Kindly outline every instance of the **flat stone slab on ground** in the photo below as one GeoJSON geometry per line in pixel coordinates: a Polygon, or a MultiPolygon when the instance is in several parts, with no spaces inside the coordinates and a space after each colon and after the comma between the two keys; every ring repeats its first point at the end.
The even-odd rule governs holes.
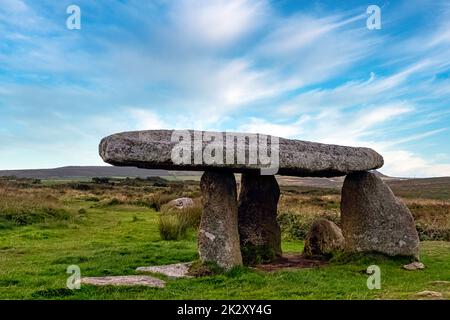
{"type": "Polygon", "coordinates": [[[141,272],[145,272],[158,273],[163,274],[169,277],[175,278],[190,277],[188,274],[189,268],[192,264],[191,262],[186,262],[188,263],[179,263],[167,265],[140,267],[139,267],[135,270],[141,272]]]}
{"type": "Polygon", "coordinates": [[[443,294],[439,292],[427,290],[423,291],[422,291],[415,294],[415,298],[416,296],[419,300],[422,299],[443,299],[443,294]]]}
{"type": "Polygon", "coordinates": [[[404,265],[403,268],[403,269],[411,271],[417,270],[421,270],[425,268],[425,265],[423,263],[419,262],[416,261],[409,264],[404,265]]]}
{"type": "Polygon", "coordinates": [[[160,279],[149,276],[133,275],[128,276],[116,276],[94,277],[85,277],[81,278],[81,284],[88,284],[98,286],[105,286],[109,285],[118,286],[145,286],[162,288],[165,287],[165,281],[160,279]]]}
{"type": "MultiPolygon", "coordinates": [[[[256,134],[243,133],[215,132],[203,131],[203,137],[217,136],[222,137],[216,141],[210,142],[200,141],[196,157],[194,157],[194,146],[198,146],[194,141],[194,131],[185,130],[184,132],[190,133],[190,159],[184,163],[173,163],[172,158],[172,152],[179,143],[178,139],[172,140],[172,134],[175,130],[150,130],[118,133],[102,139],[99,148],[100,155],[105,162],[118,166],[129,166],[154,169],[183,170],[193,170],[224,169],[234,172],[252,172],[272,167],[273,161],[264,164],[258,155],[256,164],[249,164],[248,156],[257,146],[249,143],[250,139],[241,139],[242,143],[238,143],[239,139],[229,138],[231,143],[227,146],[227,135],[244,136],[248,137],[256,134]],[[206,146],[209,150],[217,148],[224,152],[220,157],[222,161],[208,164],[202,156],[198,162],[198,154],[204,155],[206,146]],[[246,157],[245,163],[238,163],[236,155],[240,150],[246,157]],[[235,156],[227,158],[227,152],[235,156]]],[[[279,138],[278,164],[274,166],[278,169],[277,174],[295,176],[310,176],[327,177],[340,176],[359,171],[366,171],[379,168],[383,165],[383,157],[372,149],[360,147],[352,147],[318,143],[291,139],[279,138]]],[[[264,146],[268,151],[272,149],[271,138],[267,138],[259,147],[264,146]]],[[[276,158],[270,153],[270,159],[276,158]]],[[[211,141],[211,139],[202,139],[211,141]]],[[[265,155],[269,155],[267,151],[265,155]]]]}
{"type": "Polygon", "coordinates": [[[450,285],[450,281],[441,280],[437,280],[435,281],[431,281],[430,284],[435,285],[450,285]]]}

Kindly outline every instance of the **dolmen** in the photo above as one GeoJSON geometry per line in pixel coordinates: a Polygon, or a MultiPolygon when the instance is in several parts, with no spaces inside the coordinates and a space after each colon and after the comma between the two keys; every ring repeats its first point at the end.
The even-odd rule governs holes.
{"type": "Polygon", "coordinates": [[[274,174],[303,177],[327,177],[346,176],[342,189],[341,206],[341,224],[345,250],[349,252],[377,252],[392,256],[406,256],[418,259],[419,241],[412,215],[408,209],[379,177],[370,171],[382,167],[384,158],[372,149],[318,143],[250,133],[220,132],[185,130],[148,130],[114,134],[103,139],[99,146],[99,154],[105,162],[117,166],[130,166],[152,169],[203,171],[200,183],[202,195],[203,210],[198,237],[198,248],[200,259],[204,262],[213,262],[226,269],[259,261],[270,262],[281,255],[281,236],[277,218],[277,206],[281,192],[274,174]],[[242,173],[239,194],[236,186],[235,173],[242,173]]]}

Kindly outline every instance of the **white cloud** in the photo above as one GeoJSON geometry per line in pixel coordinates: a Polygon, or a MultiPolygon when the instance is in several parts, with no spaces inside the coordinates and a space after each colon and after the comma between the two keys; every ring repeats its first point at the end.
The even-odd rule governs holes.
{"type": "Polygon", "coordinates": [[[248,119],[248,122],[243,124],[238,127],[237,131],[243,132],[258,133],[283,137],[292,137],[299,136],[303,131],[301,125],[309,117],[305,117],[300,119],[293,124],[283,124],[271,123],[265,120],[256,118],[252,118],[248,119]]]}
{"type": "Polygon", "coordinates": [[[340,32],[348,32],[348,30],[342,30],[342,28],[356,21],[364,19],[365,15],[355,16],[347,19],[343,16],[335,15],[320,17],[316,17],[311,15],[299,14],[287,19],[280,20],[277,26],[265,39],[259,49],[261,54],[273,56],[286,56],[298,52],[300,50],[322,41],[327,35],[331,34],[335,35],[340,32]]]}
{"type": "Polygon", "coordinates": [[[1,7],[9,13],[14,13],[27,12],[28,8],[26,4],[21,0],[2,0],[1,7]]]}
{"type": "Polygon", "coordinates": [[[450,163],[434,163],[429,159],[425,159],[411,152],[404,150],[387,150],[382,152],[382,154],[385,159],[385,163],[384,167],[380,169],[383,173],[394,176],[401,177],[429,177],[450,176],[450,163]]]}
{"type": "Polygon", "coordinates": [[[331,79],[351,66],[358,64],[362,58],[366,58],[373,54],[376,48],[383,43],[383,37],[376,35],[369,38],[361,27],[361,16],[353,16],[349,18],[344,15],[328,15],[318,17],[312,14],[300,14],[285,18],[275,19],[272,29],[268,34],[256,47],[252,55],[278,71],[282,75],[280,81],[296,81],[298,87],[314,84],[331,79]]]}
{"type": "Polygon", "coordinates": [[[404,103],[394,104],[384,105],[380,107],[361,110],[357,116],[357,120],[350,126],[354,128],[354,132],[363,132],[368,129],[378,124],[383,123],[395,117],[412,111],[412,108],[408,106],[404,103]]]}
{"type": "Polygon", "coordinates": [[[188,0],[181,0],[174,2],[169,15],[178,32],[181,32],[180,36],[192,43],[221,48],[234,42],[253,31],[258,27],[265,18],[267,7],[266,1],[258,0],[254,1],[246,0],[224,0],[210,1],[188,0]]]}
{"type": "Polygon", "coordinates": [[[135,130],[147,130],[162,129],[167,128],[167,124],[153,111],[141,108],[128,108],[127,110],[133,119],[135,124],[135,130]]]}
{"type": "MultiPolygon", "coordinates": [[[[291,100],[278,108],[281,115],[295,115],[304,112],[312,111],[329,110],[366,106],[371,104],[388,103],[412,91],[407,85],[408,77],[416,73],[425,70],[423,69],[432,65],[426,61],[420,61],[416,63],[388,76],[382,77],[377,77],[372,71],[368,80],[350,81],[336,87],[327,89],[313,89],[300,94],[291,99],[291,100]]],[[[422,90],[427,90],[433,86],[427,85],[422,90]]]]}

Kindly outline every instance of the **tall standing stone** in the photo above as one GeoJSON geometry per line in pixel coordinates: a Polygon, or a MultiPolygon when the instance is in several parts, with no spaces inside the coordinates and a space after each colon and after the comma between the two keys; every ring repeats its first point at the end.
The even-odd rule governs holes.
{"type": "Polygon", "coordinates": [[[369,172],[361,172],[347,175],[342,189],[341,210],[341,220],[343,235],[345,239],[345,250],[352,252],[364,252],[377,251],[392,256],[400,255],[418,258],[419,240],[415,225],[414,220],[409,210],[403,202],[395,196],[389,187],[378,177],[374,174],[369,172]]]}
{"type": "Polygon", "coordinates": [[[214,262],[222,268],[228,269],[234,266],[242,265],[242,258],[240,249],[238,228],[237,211],[237,195],[235,178],[233,173],[229,172],[205,171],[201,178],[200,184],[203,200],[203,212],[201,220],[198,238],[198,246],[200,258],[203,262],[214,262]]]}
{"type": "Polygon", "coordinates": [[[280,190],[277,182],[274,176],[268,175],[261,175],[258,173],[243,173],[241,180],[241,186],[239,198],[238,221],[241,249],[244,263],[248,264],[271,261],[278,256],[281,256],[281,235],[280,228],[277,222],[277,206],[280,194],[280,190]]]}

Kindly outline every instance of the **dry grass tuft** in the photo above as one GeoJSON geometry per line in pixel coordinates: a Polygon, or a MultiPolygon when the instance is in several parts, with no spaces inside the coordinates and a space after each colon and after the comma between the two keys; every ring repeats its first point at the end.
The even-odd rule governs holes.
{"type": "Polygon", "coordinates": [[[4,226],[12,223],[14,225],[27,225],[32,223],[41,222],[46,223],[53,220],[69,220],[74,218],[74,215],[72,211],[65,209],[58,196],[50,193],[45,189],[35,189],[33,190],[20,188],[0,187],[0,225],[4,226]]]}
{"type": "Polygon", "coordinates": [[[194,199],[194,206],[189,208],[179,209],[172,207],[166,206],[162,206],[161,211],[159,218],[159,222],[158,226],[161,238],[164,240],[177,240],[185,238],[187,234],[187,231],[191,228],[198,228],[200,222],[202,211],[202,207],[199,199],[194,199]]]}

